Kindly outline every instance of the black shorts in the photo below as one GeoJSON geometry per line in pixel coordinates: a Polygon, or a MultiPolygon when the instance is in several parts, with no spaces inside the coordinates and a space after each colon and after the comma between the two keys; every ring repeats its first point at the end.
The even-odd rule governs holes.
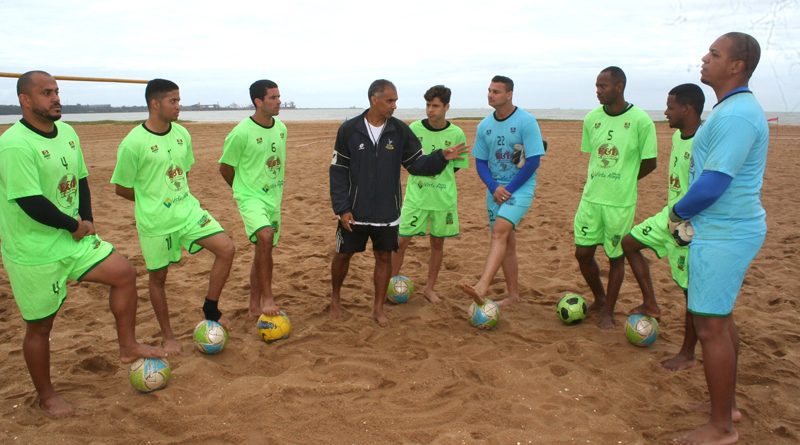
{"type": "Polygon", "coordinates": [[[360,225],[351,225],[352,232],[345,230],[340,222],[338,225],[336,235],[336,253],[355,253],[365,251],[366,247],[367,239],[371,239],[374,251],[397,251],[399,246],[399,226],[382,226],[360,225]]]}

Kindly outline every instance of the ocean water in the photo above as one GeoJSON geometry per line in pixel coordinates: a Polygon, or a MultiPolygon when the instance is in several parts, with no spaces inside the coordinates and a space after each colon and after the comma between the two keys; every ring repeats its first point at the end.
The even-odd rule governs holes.
{"type": "MultiPolygon", "coordinates": [[[[279,116],[282,121],[342,121],[360,115],[365,110],[358,108],[309,108],[307,109],[282,109],[279,116]]],[[[180,120],[200,122],[237,122],[252,114],[252,110],[210,110],[206,111],[185,111],[180,114],[180,120]]],[[[64,114],[61,119],[68,122],[88,122],[108,120],[121,121],[144,121],[147,116],[147,112],[133,112],[131,113],[104,113],[64,114]]],[[[565,109],[528,109],[538,119],[569,120],[581,120],[589,110],[565,109]]],[[[492,110],[488,108],[477,108],[475,109],[451,109],[447,115],[449,119],[460,118],[482,118],[490,114],[492,110]]],[[[781,125],[800,125],[800,113],[766,112],[772,124],[777,123],[781,125]]],[[[425,118],[425,110],[421,108],[404,109],[395,110],[395,117],[405,120],[425,118]]],[[[16,122],[21,116],[9,115],[0,115],[0,124],[6,124],[16,122]]],[[[648,114],[657,122],[665,120],[662,110],[648,110],[648,114]]]]}

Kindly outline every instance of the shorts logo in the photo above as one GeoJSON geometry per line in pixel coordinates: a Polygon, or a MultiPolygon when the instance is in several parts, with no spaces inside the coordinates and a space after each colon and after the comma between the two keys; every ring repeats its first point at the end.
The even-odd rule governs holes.
{"type": "Polygon", "coordinates": [[[338,156],[336,151],[334,151],[332,157],[331,163],[332,165],[336,165],[337,164],[338,156]]]}
{"type": "Polygon", "coordinates": [[[263,138],[261,137],[257,137],[256,139],[256,143],[258,144],[262,144],[263,140],[263,138]]]}
{"type": "Polygon", "coordinates": [[[68,174],[59,179],[57,199],[59,205],[63,208],[71,207],[74,203],[77,192],[77,184],[78,182],[76,176],[72,174],[68,174]]]}
{"type": "Polygon", "coordinates": [[[626,130],[630,128],[630,122],[625,122],[624,125],[624,127],[626,130]]]}
{"type": "Polygon", "coordinates": [[[95,239],[92,244],[92,249],[97,249],[100,247],[101,243],[99,239],[95,239]]]}
{"type": "Polygon", "coordinates": [[[452,212],[448,212],[446,216],[446,225],[452,225],[454,222],[454,220],[452,212]]]}
{"type": "Polygon", "coordinates": [[[51,156],[48,150],[42,150],[41,152],[44,159],[50,159],[51,157],[51,156]]]}
{"type": "Polygon", "coordinates": [[[204,227],[210,223],[211,221],[210,217],[206,214],[204,214],[198,222],[198,226],[200,227],[204,227]]]}
{"type": "Polygon", "coordinates": [[[153,153],[157,153],[159,150],[159,149],[158,145],[154,145],[150,147],[151,152],[153,153]]]}
{"type": "Polygon", "coordinates": [[[601,123],[599,122],[595,122],[594,125],[594,129],[599,129],[601,125],[601,123]]]}
{"type": "Polygon", "coordinates": [[[621,239],[621,236],[619,235],[614,235],[611,240],[612,246],[616,247],[620,243],[621,239]]]}
{"type": "Polygon", "coordinates": [[[393,146],[393,141],[390,139],[388,139],[386,146],[385,144],[385,149],[388,150],[394,150],[395,148],[394,144],[393,146]]]}
{"type": "Polygon", "coordinates": [[[684,255],[680,255],[677,262],[677,268],[682,271],[685,271],[686,267],[686,256],[684,255]]]}
{"type": "Polygon", "coordinates": [[[619,161],[619,152],[618,148],[612,145],[606,144],[602,144],[597,150],[597,155],[599,159],[600,163],[603,168],[607,168],[612,167],[619,161]]]}
{"type": "Polygon", "coordinates": [[[177,138],[179,139],[176,139],[177,144],[180,146],[182,146],[184,142],[183,139],[177,138]]]}
{"type": "Polygon", "coordinates": [[[171,165],[166,172],[166,179],[167,185],[176,191],[181,190],[184,184],[185,178],[184,172],[180,166],[175,165],[171,165]]]}

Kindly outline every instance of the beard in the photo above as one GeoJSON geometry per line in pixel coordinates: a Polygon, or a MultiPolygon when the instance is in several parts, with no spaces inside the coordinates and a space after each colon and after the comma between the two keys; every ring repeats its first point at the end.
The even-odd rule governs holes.
{"type": "MultiPolygon", "coordinates": [[[[51,108],[33,108],[33,113],[42,118],[54,122],[60,120],[62,116],[61,110],[56,111],[55,109],[51,108]]],[[[59,106],[60,109],[60,103],[59,106]]]]}

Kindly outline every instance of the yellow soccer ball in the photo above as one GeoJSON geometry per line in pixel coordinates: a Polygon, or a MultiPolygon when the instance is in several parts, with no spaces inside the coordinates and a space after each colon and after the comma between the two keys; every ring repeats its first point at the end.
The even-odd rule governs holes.
{"type": "Polygon", "coordinates": [[[257,329],[260,336],[265,342],[269,343],[289,337],[292,327],[290,320],[286,314],[282,311],[276,316],[262,314],[259,318],[257,324],[257,329]]]}

